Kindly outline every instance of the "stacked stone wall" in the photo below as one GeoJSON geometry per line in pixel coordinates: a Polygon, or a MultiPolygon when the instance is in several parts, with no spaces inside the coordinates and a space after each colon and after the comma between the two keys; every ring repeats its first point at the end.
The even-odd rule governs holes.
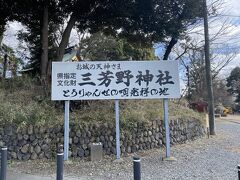
{"type": "MultiPolygon", "coordinates": [[[[29,125],[29,126],[19,128],[17,125],[4,125],[0,130],[0,146],[8,146],[9,158],[14,159],[22,160],[50,158],[55,158],[56,154],[56,149],[59,144],[63,144],[63,125],[58,125],[51,127],[41,127],[29,125]]],[[[90,124],[70,124],[70,153],[71,157],[79,157],[81,158],[90,156],[90,149],[91,143],[96,143],[101,142],[103,145],[103,151],[105,155],[116,154],[115,141],[115,127],[113,123],[104,123],[102,124],[96,123],[90,124]]],[[[162,120],[155,120],[148,123],[144,122],[139,122],[135,123],[130,126],[122,125],[121,134],[121,153],[123,154],[132,153],[143,150],[163,147],[165,143],[165,128],[162,120]]],[[[194,140],[205,135],[205,130],[202,124],[196,120],[172,120],[170,123],[171,145],[184,143],[187,141],[194,140]]]]}

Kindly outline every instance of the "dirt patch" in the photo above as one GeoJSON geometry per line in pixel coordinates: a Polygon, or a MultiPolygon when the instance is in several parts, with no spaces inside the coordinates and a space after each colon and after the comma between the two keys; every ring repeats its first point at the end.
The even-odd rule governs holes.
{"type": "Polygon", "coordinates": [[[225,150],[236,153],[240,153],[240,147],[229,147],[224,149],[227,149],[225,150]]]}

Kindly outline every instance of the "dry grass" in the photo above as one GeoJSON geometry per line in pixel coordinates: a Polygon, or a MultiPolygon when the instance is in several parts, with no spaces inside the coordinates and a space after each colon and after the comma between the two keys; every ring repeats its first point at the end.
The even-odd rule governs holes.
{"type": "MultiPolygon", "coordinates": [[[[135,122],[147,122],[153,120],[159,119],[163,119],[163,100],[120,100],[120,118],[121,124],[125,127],[132,127],[135,122]]],[[[76,111],[71,115],[75,122],[110,122],[114,123],[115,119],[114,101],[94,101],[89,108],[80,111],[76,111]]],[[[171,120],[178,119],[182,119],[184,120],[195,119],[205,123],[205,115],[196,112],[173,101],[169,101],[169,117],[171,120]]]]}
{"type": "MultiPolygon", "coordinates": [[[[2,103],[0,107],[0,123],[16,123],[21,125],[30,124],[47,125],[63,123],[63,108],[55,108],[55,102],[50,101],[50,91],[42,88],[37,82],[25,77],[23,77],[16,80],[12,80],[8,82],[1,82],[0,87],[1,88],[0,95],[0,100],[2,103]]],[[[120,117],[122,125],[130,126],[135,122],[146,122],[150,120],[163,119],[163,104],[162,100],[120,100],[120,117]]],[[[110,122],[114,123],[115,116],[114,101],[105,100],[103,101],[91,101],[90,106],[82,109],[76,109],[70,114],[71,122],[85,123],[92,122],[110,122]]],[[[194,111],[186,107],[186,103],[179,104],[174,101],[169,101],[169,115],[170,119],[194,119],[202,121],[205,116],[194,111]]]]}

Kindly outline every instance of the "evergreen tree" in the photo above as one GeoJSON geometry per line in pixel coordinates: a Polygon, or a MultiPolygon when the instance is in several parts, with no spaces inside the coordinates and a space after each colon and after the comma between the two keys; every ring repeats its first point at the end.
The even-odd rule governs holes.
{"type": "Polygon", "coordinates": [[[149,47],[139,47],[134,44],[131,44],[124,39],[119,39],[115,38],[112,36],[107,36],[100,32],[93,34],[80,42],[80,54],[82,55],[83,59],[98,60],[131,60],[129,59],[136,60],[152,60],[157,59],[154,54],[154,50],[151,46],[149,47]]]}
{"type": "Polygon", "coordinates": [[[229,77],[227,79],[227,87],[229,87],[228,91],[233,95],[237,96],[236,97],[236,98],[235,102],[240,103],[240,67],[235,67],[231,72],[229,77]]]}
{"type": "MultiPolygon", "coordinates": [[[[69,19],[62,35],[60,43],[57,49],[57,53],[56,60],[61,61],[66,47],[67,47],[72,28],[75,26],[81,31],[88,31],[92,33],[101,31],[108,34],[122,38],[126,38],[129,42],[133,42],[137,44],[141,44],[142,47],[147,44],[148,46],[158,42],[167,42],[164,59],[168,58],[169,54],[179,38],[184,38],[186,28],[195,22],[201,15],[202,0],[196,0],[136,0],[132,1],[126,0],[70,0],[31,0],[13,1],[15,2],[1,0],[2,5],[0,14],[9,4],[13,11],[7,11],[7,16],[2,16],[1,25],[8,21],[9,19],[16,20],[24,24],[27,28],[34,44],[30,43],[32,48],[36,47],[34,56],[38,57],[35,64],[39,64],[38,68],[41,76],[44,80],[47,74],[49,66],[48,49],[52,46],[50,38],[52,34],[51,30],[51,26],[57,26],[65,23],[63,19],[67,18],[69,19]]],[[[25,36],[29,41],[29,38],[25,36]]]]}

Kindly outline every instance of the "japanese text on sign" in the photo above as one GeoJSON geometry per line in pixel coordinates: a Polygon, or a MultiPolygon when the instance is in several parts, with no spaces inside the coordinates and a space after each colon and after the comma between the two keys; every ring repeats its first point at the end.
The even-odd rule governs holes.
{"type": "Polygon", "coordinates": [[[180,98],[180,90],[178,68],[178,62],[174,61],[121,61],[99,62],[94,62],[54,62],[52,66],[52,100],[73,100],[96,99],[137,99],[170,98],[180,98]]]}

